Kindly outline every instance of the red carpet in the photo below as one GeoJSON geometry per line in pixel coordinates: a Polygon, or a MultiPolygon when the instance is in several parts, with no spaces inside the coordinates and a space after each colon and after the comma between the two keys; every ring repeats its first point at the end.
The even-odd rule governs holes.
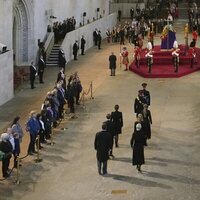
{"type": "Polygon", "coordinates": [[[200,57],[200,48],[195,48],[196,54],[195,63],[193,67],[194,68],[190,68],[190,60],[188,56],[184,54],[184,47],[185,46],[181,45],[179,46],[180,50],[180,60],[179,69],[178,73],[174,73],[174,68],[172,62],[172,60],[171,51],[164,51],[160,50],[160,46],[155,46],[153,50],[154,51],[153,56],[154,54],[154,62],[152,68],[152,72],[148,74],[148,70],[146,62],[145,54],[145,50],[142,51],[140,63],[140,67],[141,68],[137,69],[134,62],[129,66],[130,71],[131,71],[143,77],[148,78],[176,78],[184,76],[194,72],[200,70],[200,61],[199,63],[200,57]]]}

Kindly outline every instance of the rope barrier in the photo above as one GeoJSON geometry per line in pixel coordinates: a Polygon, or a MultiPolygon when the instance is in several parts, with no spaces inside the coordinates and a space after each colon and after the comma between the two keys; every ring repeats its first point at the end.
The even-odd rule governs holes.
{"type": "Polygon", "coordinates": [[[90,92],[90,99],[94,99],[93,94],[93,84],[91,81],[89,88],[87,92],[86,92],[83,90],[80,100],[81,101],[83,102],[83,107],[85,104],[85,96],[87,96],[90,92]]]}
{"type": "MultiPolygon", "coordinates": [[[[22,160],[29,156],[29,154],[24,155],[26,156],[20,157],[18,155],[17,160],[17,166],[16,177],[15,184],[19,185],[20,183],[20,164],[21,160],[22,160]]],[[[93,84],[91,81],[89,88],[87,92],[86,92],[83,90],[80,100],[81,101],[83,102],[83,107],[85,104],[85,96],[89,95],[90,93],[90,99],[94,99],[93,94],[93,84]]],[[[42,160],[44,159],[40,158],[40,136],[38,135],[36,139],[37,151],[37,158],[35,160],[36,163],[42,162],[42,160]]],[[[55,144],[53,140],[54,130],[53,132],[53,127],[52,125],[51,133],[50,135],[51,139],[50,143],[47,144],[50,144],[52,147],[55,144]]],[[[9,171],[9,177],[13,171],[14,167],[9,171]]],[[[0,179],[0,182],[6,180],[6,178],[2,178],[4,179],[0,179]]]]}

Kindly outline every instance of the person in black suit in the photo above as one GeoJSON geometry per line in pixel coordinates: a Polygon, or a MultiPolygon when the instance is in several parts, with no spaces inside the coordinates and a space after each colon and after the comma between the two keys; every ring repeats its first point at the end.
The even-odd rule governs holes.
{"type": "Polygon", "coordinates": [[[94,147],[97,152],[96,154],[97,158],[97,162],[98,172],[101,176],[102,173],[103,175],[107,174],[107,161],[109,158],[109,152],[111,145],[111,138],[110,133],[106,130],[107,128],[105,123],[103,123],[102,127],[102,131],[101,131],[97,133],[96,134],[94,143],[94,147]],[[102,166],[103,164],[103,168],[102,170],[102,166]],[[102,172],[103,170],[103,174],[102,172]]]}
{"type": "Polygon", "coordinates": [[[109,153],[109,157],[110,155],[113,159],[114,158],[113,151],[113,143],[115,134],[114,136],[115,132],[114,131],[114,125],[112,121],[111,120],[111,114],[107,114],[106,117],[107,120],[104,122],[102,123],[105,123],[107,128],[105,129],[110,133],[111,137],[111,145],[109,153]]]}
{"type": "Polygon", "coordinates": [[[142,97],[144,97],[143,94],[142,90],[140,90],[138,91],[138,95],[135,99],[134,106],[134,114],[135,112],[137,117],[139,115],[137,114],[141,114],[143,110],[143,106],[146,102],[144,98],[142,97]]]}
{"type": "Polygon", "coordinates": [[[81,55],[84,55],[84,53],[86,41],[84,38],[84,36],[82,36],[81,41],[81,55]]]}
{"type": "Polygon", "coordinates": [[[121,15],[122,13],[120,9],[118,11],[118,17],[119,23],[121,20],[121,15]]]}
{"type": "Polygon", "coordinates": [[[101,49],[101,43],[102,39],[101,35],[101,31],[99,29],[97,39],[98,46],[98,49],[101,49]]]}
{"type": "Polygon", "coordinates": [[[142,124],[138,122],[135,123],[134,132],[131,139],[130,144],[133,150],[132,165],[136,165],[137,170],[140,172],[141,172],[141,165],[145,163],[144,154],[144,150],[145,138],[143,132],[142,124]]]}
{"type": "Polygon", "coordinates": [[[117,111],[119,110],[119,105],[115,105],[114,107],[115,111],[111,113],[111,121],[112,121],[114,125],[114,129],[115,133],[114,132],[115,138],[115,147],[118,147],[119,146],[118,143],[119,136],[118,135],[122,133],[123,121],[122,112],[117,111]]]}
{"type": "Polygon", "coordinates": [[[96,28],[95,31],[93,33],[93,41],[94,39],[95,46],[97,46],[98,38],[98,30],[96,28]]]}
{"type": "Polygon", "coordinates": [[[44,68],[45,70],[46,65],[43,59],[43,56],[41,56],[38,63],[38,69],[39,81],[40,83],[44,83],[43,80],[44,68]]]}
{"type": "Polygon", "coordinates": [[[145,99],[147,105],[150,106],[150,100],[151,100],[150,96],[150,92],[146,90],[147,84],[148,83],[142,83],[142,85],[143,89],[141,90],[143,94],[143,98],[145,99]]]}
{"type": "Polygon", "coordinates": [[[34,89],[35,88],[34,83],[36,75],[37,77],[37,72],[36,68],[33,64],[33,62],[31,62],[30,71],[30,77],[31,89],[34,89]]]}
{"type": "Polygon", "coordinates": [[[131,8],[130,11],[130,16],[131,20],[133,20],[134,14],[134,8],[131,8]]]}
{"type": "Polygon", "coordinates": [[[66,61],[64,52],[60,47],[59,54],[59,59],[58,60],[59,68],[64,68],[64,72],[65,71],[66,61]]]}
{"type": "Polygon", "coordinates": [[[78,42],[77,40],[76,40],[73,46],[73,50],[74,60],[77,60],[77,54],[79,49],[78,42]]]}
{"type": "Polygon", "coordinates": [[[111,75],[109,76],[115,76],[116,62],[117,59],[113,52],[112,52],[110,56],[109,57],[109,67],[111,71],[111,75]]]}

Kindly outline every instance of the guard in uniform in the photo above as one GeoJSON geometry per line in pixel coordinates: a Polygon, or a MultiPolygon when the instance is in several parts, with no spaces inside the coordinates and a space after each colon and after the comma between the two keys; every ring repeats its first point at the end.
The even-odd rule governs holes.
{"type": "Polygon", "coordinates": [[[174,68],[174,72],[177,73],[178,72],[179,62],[179,49],[178,48],[174,48],[172,52],[173,62],[174,68]]]}
{"type": "Polygon", "coordinates": [[[145,56],[147,59],[148,73],[152,73],[151,72],[153,61],[153,54],[152,50],[149,50],[147,54],[145,56]]]}
{"type": "Polygon", "coordinates": [[[141,55],[141,51],[139,47],[137,46],[135,46],[134,53],[135,66],[138,68],[139,68],[141,55]]]}
{"type": "Polygon", "coordinates": [[[194,62],[196,55],[196,54],[194,46],[195,48],[195,43],[193,40],[190,44],[190,47],[188,51],[189,56],[191,60],[190,64],[190,68],[193,68],[194,62]]]}
{"type": "Polygon", "coordinates": [[[120,55],[122,56],[122,64],[124,64],[126,68],[123,70],[126,71],[128,70],[128,66],[129,62],[128,55],[129,54],[126,47],[123,47],[123,49],[120,55]]]}

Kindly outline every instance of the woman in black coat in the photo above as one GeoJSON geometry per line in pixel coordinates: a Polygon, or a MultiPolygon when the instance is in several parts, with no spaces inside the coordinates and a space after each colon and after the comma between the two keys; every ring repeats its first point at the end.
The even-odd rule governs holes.
{"type": "Polygon", "coordinates": [[[145,163],[144,154],[144,148],[145,138],[142,130],[142,126],[141,123],[137,122],[136,121],[135,130],[132,136],[130,143],[133,150],[132,164],[135,165],[136,165],[137,170],[140,172],[141,172],[141,165],[145,163]]]}
{"type": "Polygon", "coordinates": [[[152,119],[150,110],[148,110],[148,105],[146,104],[145,103],[144,108],[142,114],[143,115],[143,119],[146,130],[147,139],[150,139],[151,137],[151,129],[152,119]]]}

